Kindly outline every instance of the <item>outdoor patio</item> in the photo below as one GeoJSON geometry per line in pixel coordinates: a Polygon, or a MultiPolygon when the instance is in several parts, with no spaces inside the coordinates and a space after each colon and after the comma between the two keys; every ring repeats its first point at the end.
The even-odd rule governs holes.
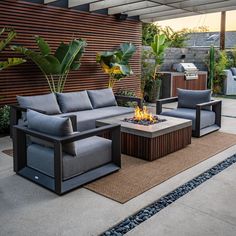
{"type": "Polygon", "coordinates": [[[235,0],[222,1],[218,0],[146,0],[5,0],[0,3],[0,211],[0,236],[75,236],[120,236],[124,235],[145,236],[236,236],[236,42],[234,37],[236,33],[227,29],[234,19],[236,10],[235,0]],[[164,25],[166,20],[174,19],[174,26],[178,18],[186,20],[181,30],[164,25]],[[205,24],[209,13],[217,27],[217,31],[205,24]]]}
{"type": "MultiPolygon", "coordinates": [[[[0,209],[1,235],[99,235],[138,211],[190,180],[207,170],[218,163],[235,154],[236,150],[236,145],[229,148],[199,164],[179,174],[123,204],[117,202],[84,188],[77,189],[66,195],[59,197],[53,193],[21,177],[16,175],[13,171],[13,162],[12,157],[1,152],[0,161],[1,170],[0,171],[0,209]]],[[[234,235],[236,228],[236,205],[234,200],[236,196],[235,181],[235,165],[232,165],[184,196],[162,210],[130,231],[127,235],[222,235],[234,235]]],[[[223,108],[222,115],[223,123],[220,132],[225,132],[236,134],[236,114],[233,108],[236,104],[236,100],[230,99],[223,99],[223,108]]],[[[6,137],[0,139],[0,151],[12,148],[10,137],[6,137]]]]}

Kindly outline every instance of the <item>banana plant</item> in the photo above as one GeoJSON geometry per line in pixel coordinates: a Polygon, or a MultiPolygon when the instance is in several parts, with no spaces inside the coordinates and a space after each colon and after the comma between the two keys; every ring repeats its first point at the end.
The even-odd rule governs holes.
{"type": "Polygon", "coordinates": [[[66,44],[62,42],[56,50],[54,54],[51,53],[51,49],[48,43],[41,37],[35,36],[36,43],[39,49],[39,52],[20,46],[12,46],[11,48],[16,51],[23,54],[28,58],[34,62],[42,72],[46,79],[48,83],[51,92],[54,93],[59,92],[59,93],[63,92],[64,87],[69,73],[72,70],[78,70],[80,67],[80,60],[83,54],[85,48],[87,44],[83,39],[73,39],[70,43],[66,44]]]}
{"type": "Polygon", "coordinates": [[[96,60],[96,62],[100,64],[102,68],[103,71],[109,75],[109,82],[108,87],[113,88],[116,82],[119,81],[124,78],[133,74],[133,72],[130,65],[129,66],[129,61],[132,57],[136,50],[136,48],[134,44],[130,43],[122,43],[119,48],[112,51],[107,51],[99,53],[97,53],[96,60]]]}
{"type": "Polygon", "coordinates": [[[161,65],[163,62],[164,58],[164,54],[165,50],[168,46],[168,43],[166,41],[166,36],[163,34],[159,35],[160,34],[155,35],[152,44],[151,42],[151,46],[155,61],[155,65],[152,77],[154,81],[155,80],[157,79],[157,74],[160,69],[161,65]]]}
{"type": "MultiPolygon", "coordinates": [[[[3,51],[16,36],[16,32],[12,29],[9,29],[3,28],[1,29],[0,30],[0,37],[5,32],[7,33],[7,37],[5,39],[1,40],[0,41],[0,52],[3,51]]],[[[0,61],[0,71],[4,69],[6,69],[10,67],[18,65],[23,63],[27,61],[21,58],[6,58],[8,59],[4,61],[0,61]]]]}

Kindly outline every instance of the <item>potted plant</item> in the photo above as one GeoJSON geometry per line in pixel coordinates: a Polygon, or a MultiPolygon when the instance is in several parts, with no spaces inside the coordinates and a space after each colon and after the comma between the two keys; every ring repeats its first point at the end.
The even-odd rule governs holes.
{"type": "Polygon", "coordinates": [[[154,102],[160,97],[161,80],[160,73],[160,69],[162,64],[164,60],[164,52],[168,45],[166,41],[166,36],[163,34],[157,35],[155,35],[152,43],[151,44],[152,54],[153,52],[154,58],[154,66],[152,72],[152,73],[150,76],[150,81],[148,81],[152,84],[151,97],[151,101],[154,102]]]}
{"type": "Polygon", "coordinates": [[[70,43],[66,44],[62,42],[56,50],[54,54],[51,53],[51,49],[47,42],[41,37],[35,36],[36,43],[39,49],[39,52],[20,46],[11,46],[12,49],[25,55],[30,59],[37,65],[44,75],[48,83],[51,92],[55,93],[56,92],[63,92],[64,87],[69,73],[72,70],[78,70],[80,67],[80,60],[83,54],[85,48],[87,44],[83,39],[73,39],[70,43]]]}
{"type": "Polygon", "coordinates": [[[108,87],[113,88],[116,82],[119,81],[124,78],[133,74],[132,70],[129,64],[129,61],[132,57],[136,50],[136,48],[134,44],[130,43],[122,43],[119,48],[112,51],[108,51],[102,52],[97,54],[96,58],[96,62],[100,64],[101,66],[103,71],[109,75],[109,80],[108,87]]]}

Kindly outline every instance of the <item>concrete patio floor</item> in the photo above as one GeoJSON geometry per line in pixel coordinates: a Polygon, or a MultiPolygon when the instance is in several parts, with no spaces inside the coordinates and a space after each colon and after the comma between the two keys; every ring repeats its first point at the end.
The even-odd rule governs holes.
{"type": "MultiPolygon", "coordinates": [[[[98,235],[119,222],[128,216],[133,214],[143,207],[149,204],[228,157],[236,153],[236,145],[181,173],[131,200],[125,204],[121,204],[83,188],[78,189],[64,196],[60,197],[14,174],[12,170],[12,158],[0,152],[0,235],[15,235],[19,236],[36,235],[78,235],[82,236],[93,235],[98,235]]],[[[177,236],[188,235],[235,235],[236,229],[236,205],[235,201],[236,195],[236,166],[233,165],[175,202],[128,233],[128,235],[160,235],[166,236],[173,235],[177,236]]],[[[222,131],[236,134],[236,118],[226,117],[222,116],[222,131]]],[[[235,110],[236,100],[227,99],[223,99],[223,115],[232,116],[236,116],[235,110]]],[[[11,142],[8,136],[0,139],[0,151],[6,149],[11,148],[11,142]]]]}

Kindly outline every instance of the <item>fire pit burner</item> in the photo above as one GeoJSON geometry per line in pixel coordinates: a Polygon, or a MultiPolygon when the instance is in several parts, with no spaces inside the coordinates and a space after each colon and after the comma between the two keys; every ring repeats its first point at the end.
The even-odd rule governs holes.
{"type": "Polygon", "coordinates": [[[155,124],[166,121],[165,119],[161,119],[157,117],[159,116],[153,115],[148,111],[146,106],[144,106],[143,109],[140,109],[138,106],[135,110],[135,113],[133,117],[131,118],[125,118],[123,121],[130,123],[142,125],[144,125],[146,126],[155,124]]]}

